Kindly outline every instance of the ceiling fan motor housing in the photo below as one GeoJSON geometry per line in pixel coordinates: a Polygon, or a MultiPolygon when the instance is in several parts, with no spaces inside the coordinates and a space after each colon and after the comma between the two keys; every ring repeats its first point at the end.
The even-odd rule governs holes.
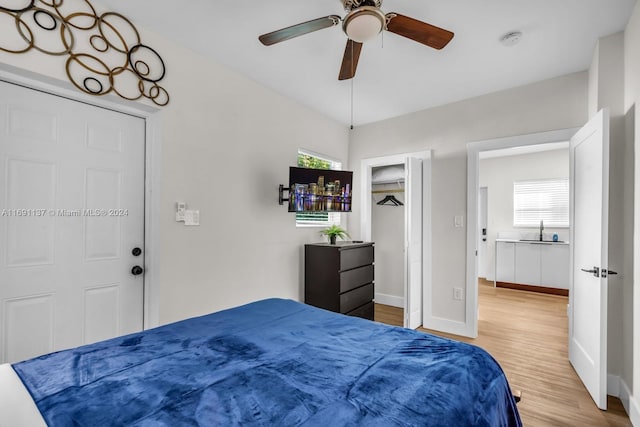
{"type": "Polygon", "coordinates": [[[350,11],[345,17],[343,21],[343,30],[351,40],[361,43],[376,36],[384,29],[386,20],[385,16],[378,7],[364,5],[350,11]]]}

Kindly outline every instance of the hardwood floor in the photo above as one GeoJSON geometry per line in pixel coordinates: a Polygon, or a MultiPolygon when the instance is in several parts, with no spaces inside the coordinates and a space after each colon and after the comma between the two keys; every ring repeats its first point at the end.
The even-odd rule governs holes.
{"type": "MultiPolygon", "coordinates": [[[[563,296],[549,295],[503,288],[494,288],[491,284],[481,282],[479,289],[479,304],[480,310],[478,338],[473,339],[446,334],[419,328],[419,330],[474,344],[485,349],[500,363],[508,378],[512,389],[521,391],[522,395],[518,408],[525,427],[569,426],[632,426],[619,399],[609,397],[608,411],[599,410],[580,381],[568,361],[567,346],[568,323],[566,311],[568,298],[563,296]]],[[[401,308],[375,304],[375,321],[401,326],[403,314],[401,308]]]]}

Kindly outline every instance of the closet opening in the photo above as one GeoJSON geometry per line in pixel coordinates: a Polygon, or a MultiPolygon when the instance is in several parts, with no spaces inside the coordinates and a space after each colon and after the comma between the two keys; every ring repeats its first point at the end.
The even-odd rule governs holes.
{"type": "Polygon", "coordinates": [[[362,160],[360,173],[361,185],[361,198],[360,235],[363,240],[373,242],[375,250],[374,272],[375,276],[375,302],[389,307],[402,306],[401,325],[405,327],[415,329],[423,324],[425,313],[430,312],[430,305],[425,308],[424,301],[431,302],[431,151],[399,154],[362,160]],[[389,223],[393,230],[391,233],[381,227],[380,219],[387,215],[393,217],[393,224],[389,223]],[[377,235],[373,234],[373,214],[377,215],[376,223],[377,235]],[[374,171],[377,183],[373,185],[374,171]],[[385,193],[373,193],[373,191],[382,191],[385,193]],[[395,174],[391,179],[389,174],[395,174]]]}
{"type": "Polygon", "coordinates": [[[405,168],[403,164],[374,167],[372,171],[371,190],[371,236],[376,248],[375,271],[376,284],[375,297],[375,320],[403,327],[405,297],[404,280],[405,269],[404,264],[405,194],[405,168]]]}

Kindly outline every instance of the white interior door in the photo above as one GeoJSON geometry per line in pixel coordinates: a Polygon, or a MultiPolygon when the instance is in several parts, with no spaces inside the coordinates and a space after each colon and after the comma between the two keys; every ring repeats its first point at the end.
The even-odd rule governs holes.
{"type": "Polygon", "coordinates": [[[133,265],[144,267],[144,195],[145,123],[142,119],[6,83],[0,82],[0,224],[0,362],[12,362],[53,351],[141,330],[143,319],[143,275],[132,275],[133,265]],[[135,247],[143,252],[135,257],[132,252],[135,247]]]}
{"type": "Polygon", "coordinates": [[[408,157],[405,164],[405,195],[406,199],[405,224],[406,271],[405,276],[405,304],[404,311],[405,315],[404,326],[413,329],[420,327],[422,320],[422,215],[422,161],[416,158],[408,157]]]}
{"type": "Polygon", "coordinates": [[[602,110],[571,138],[570,149],[572,197],[571,210],[571,276],[569,322],[569,359],[581,379],[599,408],[607,409],[607,301],[608,207],[609,119],[608,110],[602,110]]]}

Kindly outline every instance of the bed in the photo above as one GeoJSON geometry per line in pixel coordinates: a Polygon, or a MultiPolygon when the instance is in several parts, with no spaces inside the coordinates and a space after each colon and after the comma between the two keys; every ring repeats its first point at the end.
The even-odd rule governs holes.
{"type": "Polygon", "coordinates": [[[48,424],[52,426],[357,426],[521,426],[516,404],[502,369],[490,355],[478,347],[418,332],[333,313],[289,300],[267,299],[227,310],[170,324],[138,333],[54,353],[10,365],[0,365],[0,425],[31,426],[48,424]]]}

